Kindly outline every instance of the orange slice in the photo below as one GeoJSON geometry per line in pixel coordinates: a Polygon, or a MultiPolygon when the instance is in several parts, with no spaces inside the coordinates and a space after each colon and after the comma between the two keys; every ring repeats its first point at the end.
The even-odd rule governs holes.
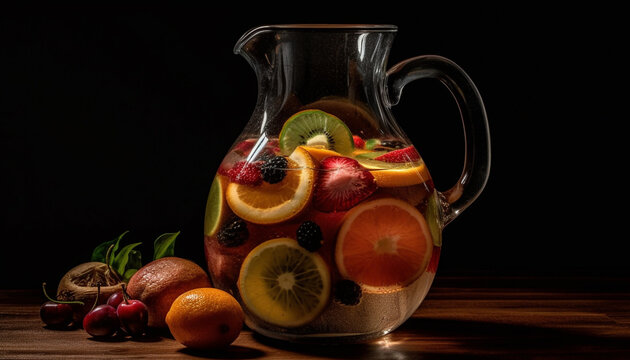
{"type": "Polygon", "coordinates": [[[227,188],[226,193],[227,203],[234,213],[243,219],[258,224],[269,224],[278,223],[292,218],[300,213],[308,203],[312,195],[315,176],[315,163],[310,154],[299,146],[287,159],[289,165],[283,180],[274,184],[264,182],[258,186],[253,186],[230,183],[227,188]]]}
{"type": "Polygon", "coordinates": [[[299,146],[304,149],[309,152],[309,153],[315,160],[320,161],[327,157],[332,156],[342,156],[341,154],[335,151],[319,147],[311,146],[299,146]]]}
{"type": "Polygon", "coordinates": [[[389,163],[372,159],[355,158],[359,163],[370,171],[374,178],[378,187],[391,187],[410,186],[424,183],[430,179],[430,175],[426,166],[422,161],[410,163],[389,163]]]}
{"type": "Polygon", "coordinates": [[[375,292],[394,291],[411,283],[421,275],[426,269],[432,254],[433,246],[430,229],[421,213],[415,208],[402,200],[391,198],[383,198],[362,203],[349,211],[339,232],[335,252],[335,260],[341,275],[362,285],[365,290],[375,292]]]}

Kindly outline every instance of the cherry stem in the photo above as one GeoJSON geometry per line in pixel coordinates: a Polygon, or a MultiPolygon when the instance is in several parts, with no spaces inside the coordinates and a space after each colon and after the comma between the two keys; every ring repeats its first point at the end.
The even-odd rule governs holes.
{"type": "Polygon", "coordinates": [[[94,310],[98,303],[98,302],[100,295],[100,290],[101,284],[99,283],[97,283],[97,292],[94,303],[90,311],[94,310]]]}
{"type": "Polygon", "coordinates": [[[129,304],[128,300],[129,296],[126,290],[126,287],[124,283],[122,285],[122,290],[123,298],[126,304],[129,304]]]}
{"type": "Polygon", "coordinates": [[[65,301],[53,299],[47,294],[46,288],[46,284],[44,281],[42,284],[42,289],[45,296],[49,301],[60,304],[78,304],[82,306],[85,304],[81,301],[75,300],[71,300],[65,301]]]}
{"type": "Polygon", "coordinates": [[[112,245],[110,245],[106,253],[105,263],[106,263],[109,270],[112,271],[111,267],[110,266],[110,256],[112,252],[114,245],[113,243],[112,245]]]}
{"type": "Polygon", "coordinates": [[[112,269],[110,265],[110,256],[113,251],[114,245],[113,243],[112,245],[110,245],[106,253],[106,257],[105,262],[108,268],[108,272],[109,270],[110,274],[113,274],[115,278],[120,279],[120,277],[117,272],[112,269]]]}

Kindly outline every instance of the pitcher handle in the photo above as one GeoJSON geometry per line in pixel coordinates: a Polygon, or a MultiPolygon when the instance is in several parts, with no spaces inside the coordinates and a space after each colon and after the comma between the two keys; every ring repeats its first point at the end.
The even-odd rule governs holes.
{"type": "Polygon", "coordinates": [[[437,79],[447,87],[455,99],[460,111],[463,126],[465,147],[463,169],[460,177],[456,184],[442,194],[447,204],[443,208],[443,226],[448,224],[477,199],[488,181],[491,160],[489,127],[483,101],[476,87],[468,75],[454,62],[444,57],[433,55],[426,55],[407,59],[393,66],[387,73],[387,88],[390,107],[396,105],[400,99],[403,87],[408,83],[414,80],[426,78],[432,78],[437,79]]]}

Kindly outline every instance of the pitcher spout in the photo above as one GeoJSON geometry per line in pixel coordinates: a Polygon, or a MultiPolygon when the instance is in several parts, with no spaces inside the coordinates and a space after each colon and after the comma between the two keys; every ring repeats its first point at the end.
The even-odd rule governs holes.
{"type": "Polygon", "coordinates": [[[235,45],[233,50],[234,54],[244,55],[248,52],[246,51],[252,47],[244,48],[249,42],[265,33],[272,31],[271,26],[267,25],[268,26],[262,26],[250,29],[241,36],[235,45]]]}
{"type": "MultiPolygon", "coordinates": [[[[378,126],[369,114],[373,112],[380,113],[382,109],[376,90],[381,88],[385,72],[386,61],[397,27],[393,25],[340,24],[288,24],[284,25],[267,25],[254,28],[244,33],[234,46],[234,53],[243,56],[254,70],[257,77],[259,94],[254,117],[271,120],[289,115],[300,109],[310,107],[314,104],[320,107],[331,103],[330,99],[341,99],[333,104],[337,106],[351,107],[353,112],[364,112],[372,127],[378,126]],[[323,105],[320,101],[324,99],[328,102],[323,105]]],[[[265,120],[265,124],[253,125],[263,127],[270,122],[265,120]]],[[[261,134],[265,130],[259,127],[261,134]]]]}

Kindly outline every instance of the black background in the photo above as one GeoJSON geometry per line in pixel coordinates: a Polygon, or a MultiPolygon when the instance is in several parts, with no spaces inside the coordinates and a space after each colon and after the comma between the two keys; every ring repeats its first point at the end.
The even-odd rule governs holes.
{"type": "MultiPolygon", "coordinates": [[[[278,8],[254,8],[236,4],[219,7],[73,7],[2,9],[0,16],[0,122],[1,196],[0,288],[37,288],[43,280],[53,284],[70,268],[89,259],[93,247],[128,230],[127,243],[141,241],[144,261],[151,257],[153,240],[161,233],[180,231],[175,254],[203,264],[203,218],[205,199],[218,164],[249,119],[256,100],[256,76],[245,60],[231,50],[244,31],[259,25],[275,23],[385,23],[399,26],[387,66],[413,56],[430,53],[446,56],[464,68],[478,86],[486,105],[492,136],[492,169],[486,189],[474,204],[445,229],[440,275],[630,275],[625,244],[629,237],[622,231],[624,219],[626,153],[622,127],[629,117],[620,109],[626,100],[624,61],[619,55],[627,43],[614,16],[622,12],[615,8],[551,10],[531,3],[503,8],[417,5],[417,9],[351,7],[344,12],[318,3],[297,10],[293,4],[280,16],[278,8]]],[[[446,190],[458,179],[463,159],[463,139],[457,109],[447,90],[437,83],[423,81],[409,84],[393,114],[423,155],[439,189],[446,190]]]]}

